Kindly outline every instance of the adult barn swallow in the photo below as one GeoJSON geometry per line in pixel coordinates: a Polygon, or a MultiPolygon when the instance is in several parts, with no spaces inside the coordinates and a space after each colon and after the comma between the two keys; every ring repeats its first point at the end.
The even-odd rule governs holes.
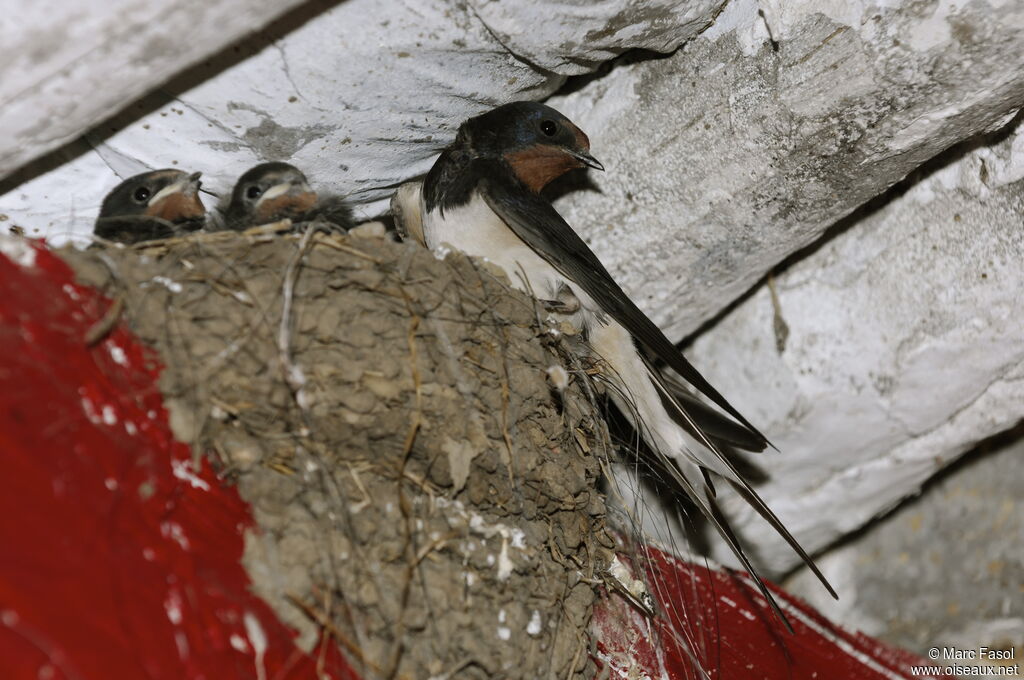
{"type": "Polygon", "coordinates": [[[199,196],[201,173],[189,173],[175,169],[163,169],[144,173],[128,178],[112,190],[105,198],[94,227],[94,234],[102,238],[127,244],[178,236],[198,230],[205,224],[206,211],[199,196]]]}
{"type": "Polygon", "coordinates": [[[603,166],[591,155],[589,138],[565,116],[547,106],[529,101],[506,104],[462,123],[453,142],[440,155],[423,182],[418,216],[426,245],[433,249],[445,244],[476,256],[487,258],[507,271],[514,286],[547,300],[564,300],[566,287],[578,302],[571,321],[584,329],[591,347],[607,366],[612,399],[662,461],[673,480],[713,524],[754,579],[765,598],[788,628],[788,621],[761,580],[716,503],[711,471],[727,480],[773,526],[809,566],[835,598],[835,592],[800,545],[695,420],[695,413],[707,419],[708,406],[698,412],[692,403],[679,400],[641,350],[649,351],[734,419],[718,414],[759,450],[768,440],[700,375],[668,338],[625,294],[593,252],[540,193],[549,182],[571,170],[588,167],[603,171],[603,166]]]}
{"type": "MultiPolygon", "coordinates": [[[[670,374],[660,375],[662,384],[685,409],[689,417],[702,432],[715,443],[754,452],[763,451],[767,443],[761,435],[727,417],[694,396],[683,382],[670,374]]],[[[423,233],[421,196],[423,182],[413,181],[401,184],[389,203],[397,232],[402,241],[414,241],[426,247],[426,241],[423,233]]],[[[573,307],[573,302],[562,299],[556,307],[573,307]]],[[[560,298],[565,298],[566,288],[560,291],[560,298]]]]}
{"type": "Polygon", "coordinates": [[[292,165],[282,162],[270,162],[258,165],[245,172],[236,182],[225,216],[226,227],[230,229],[239,230],[284,219],[300,222],[321,218],[345,229],[352,227],[351,211],[339,200],[321,200],[309,184],[304,174],[292,165]]]}

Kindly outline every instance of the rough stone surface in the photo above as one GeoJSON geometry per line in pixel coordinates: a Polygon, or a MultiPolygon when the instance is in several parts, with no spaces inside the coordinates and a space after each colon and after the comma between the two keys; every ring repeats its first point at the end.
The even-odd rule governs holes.
{"type": "MultiPolygon", "coordinates": [[[[926,479],[980,441],[1014,425],[1024,414],[1024,296],[1024,124],[963,149],[961,157],[912,177],[896,195],[775,278],[778,308],[766,283],[696,340],[691,357],[780,448],[782,455],[768,454],[752,459],[771,479],[758,490],[810,551],[819,550],[917,491],[926,479]]],[[[743,533],[760,548],[761,558],[780,571],[795,565],[795,557],[761,525],[749,524],[743,533]]]]}
{"type": "Polygon", "coordinates": [[[222,196],[244,170],[263,160],[286,160],[302,168],[320,190],[350,197],[360,215],[380,214],[398,183],[427,171],[437,151],[449,142],[460,121],[507,100],[544,98],[564,82],[566,75],[591,69],[602,60],[632,48],[671,50],[711,22],[722,0],[682,3],[677,0],[650,2],[605,2],[457,3],[444,0],[313,0],[280,22],[190,71],[76,144],[0,183],[0,211],[33,232],[62,238],[88,235],[102,196],[122,178],[149,169],[178,165],[205,172],[204,187],[222,196]]]}
{"type": "Polygon", "coordinates": [[[600,63],[618,56],[634,46],[661,52],[670,52],[682,42],[681,38],[693,36],[710,25],[727,0],[617,0],[598,2],[591,0],[542,0],[538,2],[509,2],[505,0],[470,0],[469,4],[495,37],[513,54],[543,69],[564,75],[577,75],[591,71],[600,63]]]}
{"type": "Polygon", "coordinates": [[[1013,664],[1024,658],[1024,545],[1019,538],[1024,534],[1024,477],[1019,473],[1024,450],[1023,429],[1016,428],[1015,437],[1003,438],[965,456],[962,461],[930,483],[920,497],[910,500],[865,533],[824,554],[819,563],[837,578],[845,596],[838,602],[819,596],[803,571],[797,573],[786,585],[818,606],[824,614],[926,656],[930,648],[947,646],[965,650],[990,649],[1014,650],[1013,664]],[[938,540],[955,536],[957,540],[938,540]]]}
{"type": "Polygon", "coordinates": [[[0,5],[0,32],[4,37],[4,57],[0,64],[0,128],[5,132],[0,142],[0,180],[23,164],[71,140],[184,69],[282,15],[304,0],[259,0],[241,5],[229,0],[177,0],[173,2],[148,2],[141,0],[115,0],[101,3],[78,0],[4,0],[0,5]]]}
{"type": "Polygon", "coordinates": [[[763,2],[763,20],[754,0],[731,1],[711,28],[670,57],[627,64],[554,102],[592,136],[594,153],[609,170],[591,178],[597,192],[574,192],[559,203],[569,221],[580,229],[617,279],[671,336],[680,339],[748,289],[781,259],[818,238],[828,226],[895,184],[926,159],[972,135],[1002,126],[1024,101],[1024,2],[918,2],[879,7],[872,2],[763,2]]]}
{"type": "Polygon", "coordinates": [[[608,437],[579,364],[563,336],[544,332],[534,302],[459,253],[442,261],[421,247],[379,239],[316,235],[313,240],[223,232],[135,248],[64,253],[84,281],[124,300],[125,313],[135,333],[157,348],[166,367],[159,382],[176,436],[203,451],[215,451],[222,470],[252,505],[260,532],[248,536],[245,562],[257,590],[310,644],[326,626],[363,677],[564,678],[593,677],[587,630],[596,589],[611,558],[612,537],[604,529],[604,501],[596,486],[602,455],[608,455],[608,437]],[[552,365],[572,376],[561,392],[549,382],[552,365]]]}

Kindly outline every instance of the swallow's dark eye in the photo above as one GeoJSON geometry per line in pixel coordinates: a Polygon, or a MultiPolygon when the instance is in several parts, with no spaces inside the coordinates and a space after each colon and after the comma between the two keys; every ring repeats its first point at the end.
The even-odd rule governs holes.
{"type": "Polygon", "coordinates": [[[246,191],[246,196],[250,199],[257,199],[262,195],[263,191],[259,186],[251,185],[246,191]]]}
{"type": "Polygon", "coordinates": [[[133,199],[137,202],[144,203],[150,198],[151,194],[150,190],[146,187],[138,187],[133,194],[133,199]]]}
{"type": "Polygon", "coordinates": [[[555,122],[550,120],[543,120],[540,124],[540,128],[543,134],[550,137],[555,135],[557,131],[557,126],[555,122]]]}

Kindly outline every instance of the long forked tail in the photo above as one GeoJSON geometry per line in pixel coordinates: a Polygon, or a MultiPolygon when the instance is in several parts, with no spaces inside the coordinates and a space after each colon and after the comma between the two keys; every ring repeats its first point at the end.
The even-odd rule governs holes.
{"type": "MultiPolygon", "coordinates": [[[[832,597],[838,599],[837,593],[818,568],[816,564],[782,522],[747,481],[728,457],[724,455],[716,443],[709,437],[667,386],[662,381],[659,373],[648,362],[648,371],[666,402],[672,405],[679,415],[697,435],[700,443],[713,457],[711,464],[700,469],[710,469],[725,478],[748,504],[752,506],[758,513],[787,543],[815,575],[832,597]]],[[[708,511],[719,516],[713,523],[733,551],[745,566],[749,563],[737,539],[714,501],[713,488],[707,488],[708,511]]],[[[748,568],[752,575],[760,581],[755,571],[748,568]]]]}
{"type": "Polygon", "coordinates": [[[715,501],[713,486],[705,482],[703,497],[683,472],[674,466],[672,461],[666,461],[667,466],[675,480],[683,489],[729,546],[743,567],[752,577],[759,591],[779,619],[790,633],[794,633],[794,629],[775,598],[768,589],[759,573],[750,561],[737,537],[715,501]]]}
{"type": "Polygon", "coordinates": [[[607,378],[613,387],[612,397],[658,459],[657,464],[667,473],[669,481],[689,498],[723,538],[745,569],[751,574],[765,599],[789,629],[789,623],[764,583],[717,504],[709,471],[721,476],[738,488],[742,496],[771,524],[812,570],[834,598],[835,592],[808,555],[691,414],[691,410],[679,402],[649,361],[639,352],[633,339],[624,327],[612,319],[590,327],[590,346],[603,360],[609,371],[607,378]]]}

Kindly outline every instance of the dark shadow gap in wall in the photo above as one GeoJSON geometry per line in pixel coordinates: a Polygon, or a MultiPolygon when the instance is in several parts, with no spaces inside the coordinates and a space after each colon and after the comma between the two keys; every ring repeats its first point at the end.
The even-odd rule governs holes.
{"type": "Polygon", "coordinates": [[[978,149],[994,145],[1006,139],[1024,119],[1024,108],[1005,125],[995,132],[978,134],[949,147],[921,165],[883,193],[871,199],[828,227],[816,241],[790,254],[773,267],[769,273],[762,277],[749,289],[705,322],[676,345],[682,349],[688,347],[695,339],[715,326],[765,285],[769,276],[780,276],[795,264],[815,253],[823,247],[903,195],[916,184],[937,172],[954,164],[978,149]]]}

